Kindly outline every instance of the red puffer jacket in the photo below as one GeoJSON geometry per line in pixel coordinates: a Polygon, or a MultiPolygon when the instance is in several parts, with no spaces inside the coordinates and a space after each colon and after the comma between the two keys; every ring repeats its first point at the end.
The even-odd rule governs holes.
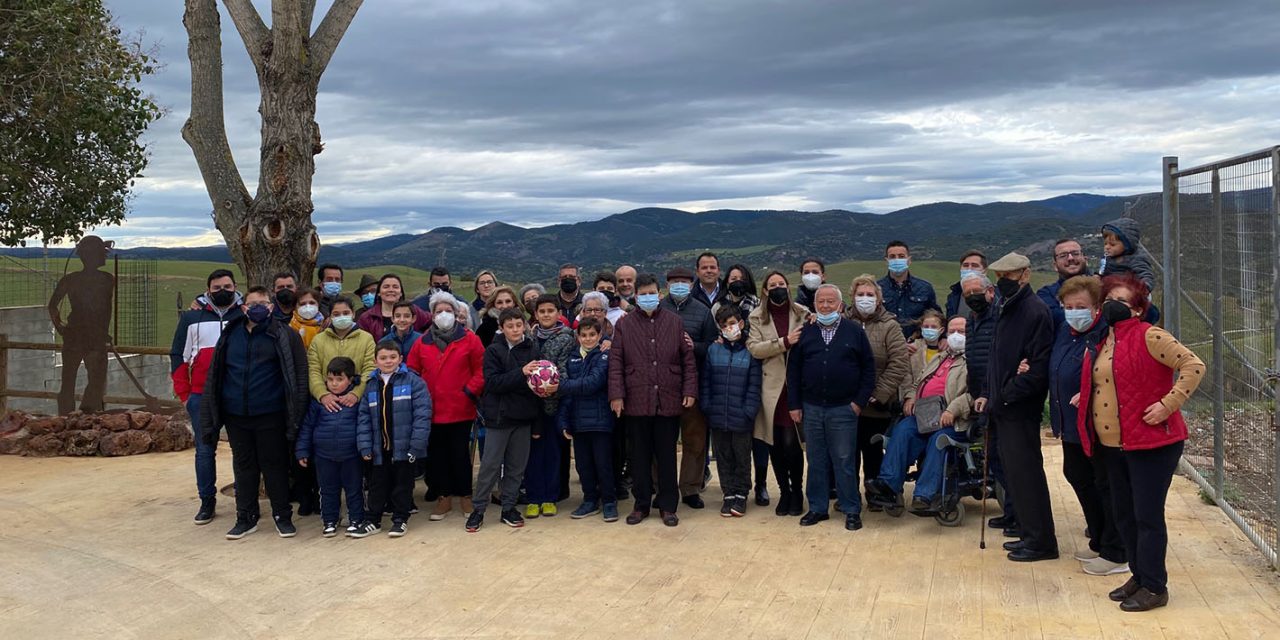
{"type": "Polygon", "coordinates": [[[459,324],[455,329],[459,333],[443,352],[435,344],[429,331],[413,344],[405,362],[407,367],[421,376],[429,390],[433,405],[433,422],[439,424],[473,421],[477,416],[476,402],[484,390],[483,365],[484,347],[476,334],[459,324]]]}
{"type": "MultiPolygon", "coordinates": [[[[1173,412],[1163,424],[1150,425],[1143,421],[1145,409],[1165,397],[1173,387],[1173,370],[1151,356],[1146,343],[1146,333],[1153,325],[1135,319],[1113,326],[1111,330],[1115,338],[1112,378],[1117,392],[1122,447],[1125,451],[1155,449],[1187,439],[1187,427],[1180,411],[1173,412]]],[[[1094,385],[1092,378],[1093,361],[1096,356],[1095,349],[1087,349],[1084,355],[1081,377],[1081,404],[1077,413],[1077,426],[1085,452],[1090,456],[1097,438],[1092,421],[1091,401],[1094,385]]]]}
{"type": "Polygon", "coordinates": [[[679,416],[682,411],[682,397],[698,397],[699,382],[692,343],[684,330],[683,320],[676,313],[659,307],[651,317],[639,309],[624,316],[617,324],[609,353],[608,394],[610,400],[623,399],[625,416],[679,416]]]}

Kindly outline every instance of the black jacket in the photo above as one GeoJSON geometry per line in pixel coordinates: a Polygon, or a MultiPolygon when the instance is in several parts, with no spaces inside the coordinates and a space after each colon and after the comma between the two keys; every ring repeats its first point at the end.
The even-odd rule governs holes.
{"type": "MultiPolygon", "coordinates": [[[[285,409],[287,413],[286,435],[289,440],[294,440],[307,411],[310,398],[308,386],[308,359],[299,334],[286,326],[274,321],[268,321],[265,330],[275,347],[275,353],[284,387],[285,409]]],[[[225,424],[225,417],[222,413],[222,387],[227,368],[225,343],[233,331],[244,332],[248,319],[241,315],[231,321],[221,335],[216,346],[200,404],[199,435],[207,443],[215,443],[220,430],[225,424]]]]}
{"type": "MultiPolygon", "coordinates": [[[[700,368],[704,361],[709,345],[717,340],[719,336],[719,330],[711,313],[710,308],[690,294],[684,301],[677,303],[668,295],[661,300],[660,307],[672,312],[681,318],[685,332],[689,335],[694,345],[694,352],[695,362],[700,368]]],[[[700,285],[694,284],[695,289],[700,285]]]]}
{"type": "Polygon", "coordinates": [[[483,355],[484,392],[479,406],[488,429],[504,429],[534,423],[543,416],[543,401],[529,388],[527,379],[522,370],[527,363],[542,359],[535,341],[531,338],[526,338],[514,347],[509,347],[505,337],[498,334],[483,355]]]}
{"type": "Polygon", "coordinates": [[[965,352],[967,364],[968,390],[974,399],[981,398],[986,387],[986,375],[997,316],[996,308],[993,303],[987,310],[980,314],[971,312],[967,319],[965,352]]]}
{"type": "Polygon", "coordinates": [[[998,313],[988,365],[984,394],[988,399],[988,411],[994,419],[1034,421],[1038,425],[1042,417],[1049,385],[1048,378],[1050,360],[1054,339],[1052,318],[1047,307],[1028,286],[1024,286],[1014,296],[1003,302],[998,313]],[[1016,373],[1022,359],[1028,360],[1029,371],[1022,374],[1016,373]]]}

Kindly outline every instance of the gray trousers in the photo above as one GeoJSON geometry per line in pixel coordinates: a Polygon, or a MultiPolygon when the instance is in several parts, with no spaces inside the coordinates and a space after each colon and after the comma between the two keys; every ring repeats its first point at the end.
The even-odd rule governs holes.
{"type": "Polygon", "coordinates": [[[711,432],[720,484],[726,498],[732,496],[747,496],[751,488],[752,452],[752,432],[734,432],[712,428],[711,432]]]}
{"type": "Polygon", "coordinates": [[[473,506],[476,512],[483,514],[489,503],[490,495],[501,477],[502,484],[500,496],[503,511],[514,510],[529,458],[531,442],[531,425],[527,424],[511,428],[490,428],[486,430],[486,436],[473,497],[473,506]]]}

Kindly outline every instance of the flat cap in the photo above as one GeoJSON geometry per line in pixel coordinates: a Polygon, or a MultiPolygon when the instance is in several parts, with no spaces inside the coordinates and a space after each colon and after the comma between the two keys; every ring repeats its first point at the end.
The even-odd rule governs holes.
{"type": "Polygon", "coordinates": [[[669,270],[666,274],[666,280],[679,279],[684,279],[692,282],[695,278],[693,271],[687,267],[681,266],[677,266],[669,270]]]}
{"type": "Polygon", "coordinates": [[[1025,256],[1014,252],[1010,252],[990,265],[989,269],[994,272],[1010,272],[1030,268],[1031,264],[1029,259],[1025,256]]]}

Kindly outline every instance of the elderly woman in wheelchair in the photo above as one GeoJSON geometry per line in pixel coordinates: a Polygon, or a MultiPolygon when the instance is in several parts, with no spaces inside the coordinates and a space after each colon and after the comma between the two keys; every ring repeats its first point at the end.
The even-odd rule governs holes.
{"type": "Polygon", "coordinates": [[[920,460],[910,511],[917,515],[936,518],[944,524],[958,524],[963,512],[959,511],[959,495],[967,492],[965,485],[974,476],[975,457],[980,458],[981,451],[972,451],[967,436],[972,414],[971,399],[967,387],[967,367],[965,357],[965,319],[953,316],[947,324],[947,345],[944,351],[923,365],[903,394],[903,418],[891,430],[887,438],[885,455],[879,476],[867,484],[868,503],[882,507],[892,516],[902,515],[903,507],[902,491],[912,464],[920,460]]]}

